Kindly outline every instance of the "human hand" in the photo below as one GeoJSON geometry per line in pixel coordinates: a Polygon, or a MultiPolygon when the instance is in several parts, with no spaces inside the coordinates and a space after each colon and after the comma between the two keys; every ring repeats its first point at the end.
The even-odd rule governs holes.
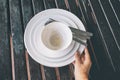
{"type": "Polygon", "coordinates": [[[76,52],[75,55],[75,61],[73,63],[75,70],[74,75],[75,73],[75,80],[88,80],[88,76],[91,66],[92,63],[90,57],[89,53],[87,49],[86,47],[84,53],[80,55],[79,52],[76,52]]]}

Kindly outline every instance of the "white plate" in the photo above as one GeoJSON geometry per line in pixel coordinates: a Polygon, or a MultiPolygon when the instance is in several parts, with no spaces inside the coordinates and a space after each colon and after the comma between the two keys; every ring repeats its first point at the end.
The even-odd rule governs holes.
{"type": "Polygon", "coordinates": [[[28,28],[32,31],[29,31],[29,35],[26,35],[30,37],[29,40],[30,41],[26,41],[30,44],[27,46],[31,46],[31,48],[37,52],[33,53],[35,54],[39,57],[42,57],[40,56],[44,57],[44,59],[50,62],[50,61],[55,62],[61,62],[69,58],[70,56],[71,58],[71,51],[74,52],[78,49],[79,45],[79,43],[75,43],[74,40],[71,45],[65,50],[58,53],[54,53],[48,50],[46,50],[44,46],[40,40],[39,36],[35,36],[38,34],[41,34],[41,31],[44,26],[42,25],[44,25],[46,21],[48,21],[49,18],[52,18],[56,20],[63,21],[59,18],[62,17],[60,18],[65,19],[65,17],[59,15],[55,16],[54,14],[54,16],[48,15],[50,16],[45,17],[47,16],[43,17],[45,19],[39,19],[38,23],[37,20],[35,24],[36,25],[32,25],[33,24],[31,21],[31,25],[32,26],[28,28]],[[56,16],[57,18],[58,19],[55,18],[56,16]]]}
{"type": "MultiPolygon", "coordinates": [[[[40,37],[35,35],[40,34],[41,34],[42,30],[44,27],[45,22],[47,22],[49,18],[52,18],[56,20],[62,21],[64,18],[64,21],[68,22],[65,20],[65,17],[58,15],[53,15],[55,16],[50,15],[48,16],[43,17],[43,18],[41,21],[40,18],[38,22],[37,23],[39,24],[36,24],[34,30],[31,31],[34,31],[30,33],[32,33],[31,36],[33,33],[34,38],[30,37],[32,38],[29,40],[34,40],[30,42],[33,42],[32,46],[33,45],[32,47],[36,49],[37,52],[38,50],[38,53],[42,53],[40,55],[42,54],[47,57],[56,58],[63,57],[67,54],[66,53],[70,52],[70,51],[73,47],[75,43],[74,40],[72,43],[68,48],[64,50],[59,52],[60,53],[56,53],[52,51],[51,52],[48,48],[47,50],[46,48],[42,42],[40,37]],[[63,53],[65,54],[60,54],[63,53]]],[[[78,44],[74,46],[78,47],[80,45],[78,44]]]]}
{"type": "Polygon", "coordinates": [[[81,53],[84,49],[86,47],[82,45],[79,45],[79,44],[73,41],[71,45],[67,49],[62,51],[58,53],[55,53],[50,51],[46,49],[45,49],[44,45],[40,42],[40,37],[35,35],[41,35],[41,31],[44,26],[44,23],[50,18],[52,18],[61,22],[63,22],[68,25],[81,29],[81,30],[85,30],[85,29],[82,23],[76,16],[69,12],[61,9],[50,9],[43,11],[39,13],[32,18],[27,25],[24,36],[24,40],[25,46],[28,52],[33,59],[39,63],[45,65],[45,66],[54,67],[59,67],[67,65],[74,61],[74,54],[78,48],[80,46],[79,50],[80,50],[81,53]]]}

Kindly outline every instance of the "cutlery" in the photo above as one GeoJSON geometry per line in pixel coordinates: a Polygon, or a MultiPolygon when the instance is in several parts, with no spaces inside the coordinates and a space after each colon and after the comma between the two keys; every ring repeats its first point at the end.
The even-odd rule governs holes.
{"type": "MultiPolygon", "coordinates": [[[[68,26],[72,32],[73,38],[73,40],[86,46],[87,46],[87,43],[82,40],[85,40],[90,39],[91,35],[92,37],[93,35],[91,32],[87,32],[79,29],[74,28],[70,26],[68,26]]],[[[49,23],[56,22],[60,22],[51,18],[49,18],[49,20],[44,24],[45,26],[49,24],[49,23]]]]}

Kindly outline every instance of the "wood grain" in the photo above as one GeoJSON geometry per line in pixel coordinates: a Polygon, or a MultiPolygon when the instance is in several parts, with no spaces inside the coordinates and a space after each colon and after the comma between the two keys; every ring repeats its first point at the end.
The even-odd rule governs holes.
{"type": "Polygon", "coordinates": [[[15,73],[15,80],[17,79],[18,80],[27,80],[27,72],[26,65],[25,56],[25,52],[23,38],[23,30],[21,17],[20,4],[19,0],[9,0],[10,17],[10,21],[11,31],[13,44],[14,58],[15,73]]]}
{"type": "Polygon", "coordinates": [[[11,59],[10,55],[11,57],[10,50],[10,34],[8,33],[10,33],[9,29],[9,25],[8,10],[8,6],[7,2],[8,4],[7,0],[0,0],[0,80],[12,80],[12,70],[11,63],[11,59]]]}
{"type": "Polygon", "coordinates": [[[70,7],[68,3],[68,0],[64,0],[66,7],[69,11],[71,11],[70,7]]]}
{"type": "MultiPolygon", "coordinates": [[[[39,2],[40,4],[39,0],[37,3],[36,0],[32,1],[33,0],[29,1],[31,0],[21,0],[21,7],[22,11],[21,9],[22,13],[22,18],[23,16],[22,20],[23,18],[22,22],[23,20],[24,31],[28,22],[33,16],[34,14],[38,12],[39,8],[42,8],[40,7],[36,8],[36,6],[40,5],[39,2]]],[[[25,55],[26,57],[27,71],[28,79],[33,80],[38,80],[42,79],[41,75],[41,71],[39,67],[41,66],[36,62],[26,53],[25,55]]]]}
{"type": "Polygon", "coordinates": [[[70,80],[70,73],[69,66],[63,66],[65,67],[61,67],[59,68],[60,76],[61,80],[70,80]]]}
{"type": "Polygon", "coordinates": [[[59,6],[57,7],[63,9],[67,10],[70,9],[66,7],[65,0],[56,0],[56,6],[59,6]]]}
{"type": "Polygon", "coordinates": [[[52,8],[56,8],[55,1],[53,0],[43,0],[45,8],[46,9],[52,8]]]}
{"type": "Polygon", "coordinates": [[[55,68],[48,67],[44,66],[44,69],[46,80],[56,80],[57,78],[56,77],[55,68]]]}
{"type": "Polygon", "coordinates": [[[111,56],[112,53],[117,53],[115,54],[119,53],[118,48],[117,50],[116,42],[115,44],[113,36],[109,28],[109,24],[108,26],[106,19],[105,20],[105,16],[101,16],[104,15],[101,8],[100,7],[99,3],[96,1],[96,6],[95,4],[94,6],[93,4],[94,3],[95,3],[95,2],[94,2],[92,2],[92,4],[91,3],[90,1],[89,1],[91,5],[91,6],[92,9],[97,12],[94,13],[96,17],[98,29],[99,29],[100,33],[102,36],[104,43],[105,48],[107,52],[106,55],[107,53],[107,57],[108,57],[112,67],[113,67],[114,71],[115,70],[115,66],[117,70],[117,65],[113,65],[116,63],[114,59],[113,61],[114,58],[115,56],[116,58],[119,56],[115,55],[114,56],[114,57],[112,57],[111,56]],[[98,12],[96,10],[100,11],[98,12]],[[112,47],[111,45],[112,42],[112,47]],[[103,24],[100,24],[101,23],[103,24]]]}

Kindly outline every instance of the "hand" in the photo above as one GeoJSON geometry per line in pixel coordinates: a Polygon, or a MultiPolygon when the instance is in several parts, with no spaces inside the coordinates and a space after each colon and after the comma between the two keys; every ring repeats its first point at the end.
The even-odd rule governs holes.
{"type": "Polygon", "coordinates": [[[88,80],[88,76],[91,66],[92,63],[91,62],[90,56],[88,51],[86,47],[84,53],[80,55],[80,53],[78,52],[75,53],[75,61],[73,63],[75,70],[75,74],[74,72],[75,76],[75,80],[88,80]]]}

